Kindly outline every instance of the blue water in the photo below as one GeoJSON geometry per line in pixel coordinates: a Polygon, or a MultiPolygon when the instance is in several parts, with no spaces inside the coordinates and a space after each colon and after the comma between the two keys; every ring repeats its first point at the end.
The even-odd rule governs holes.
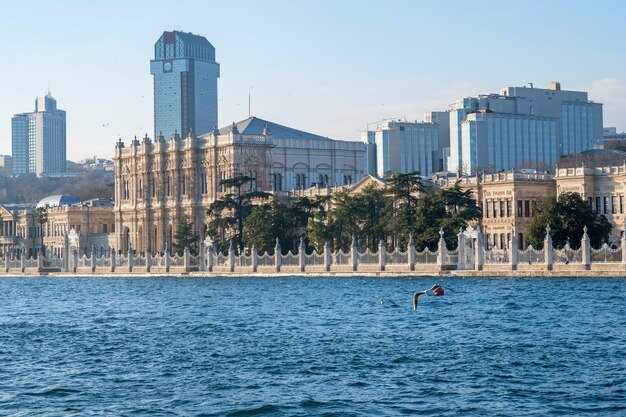
{"type": "Polygon", "coordinates": [[[478,416],[592,415],[626,416],[626,279],[524,279],[250,278],[82,278],[0,279],[0,415],[31,416],[101,415],[106,416],[225,416],[281,415],[298,416],[373,416],[396,415],[478,416]],[[412,292],[429,287],[438,281],[450,289],[444,298],[423,297],[416,312],[411,307],[412,292]]]}

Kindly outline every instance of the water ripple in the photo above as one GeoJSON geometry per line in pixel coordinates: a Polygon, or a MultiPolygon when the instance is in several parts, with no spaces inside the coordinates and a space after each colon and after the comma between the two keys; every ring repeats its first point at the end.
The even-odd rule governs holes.
{"type": "Polygon", "coordinates": [[[626,415],[626,279],[502,279],[410,278],[262,278],[179,279],[175,278],[0,279],[0,415],[17,416],[93,415],[98,416],[351,416],[432,415],[442,416],[579,415],[620,416],[626,415]],[[423,299],[416,312],[411,309],[412,293],[438,282],[451,289],[445,297],[423,299]]]}

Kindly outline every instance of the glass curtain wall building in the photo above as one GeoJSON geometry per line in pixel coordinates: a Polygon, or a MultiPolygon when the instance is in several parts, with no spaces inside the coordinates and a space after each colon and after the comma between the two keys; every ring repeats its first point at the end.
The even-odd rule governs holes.
{"type": "Polygon", "coordinates": [[[155,54],[149,68],[154,78],[154,137],[161,135],[168,137],[176,132],[185,137],[190,131],[197,135],[206,134],[217,126],[218,120],[217,80],[220,76],[219,65],[215,60],[215,49],[205,37],[178,31],[165,31],[155,45],[155,54]]]}
{"type": "Polygon", "coordinates": [[[450,111],[450,155],[448,162],[448,171],[471,174],[481,171],[491,172],[504,170],[525,168],[543,170],[553,170],[560,156],[579,153],[591,149],[603,148],[602,104],[590,101],[586,92],[567,91],[561,90],[559,82],[552,82],[547,89],[534,88],[531,84],[525,87],[509,87],[502,89],[500,93],[462,99],[453,104],[450,111]]]}
{"type": "Polygon", "coordinates": [[[441,169],[441,152],[439,144],[439,126],[435,123],[421,123],[392,120],[379,123],[374,130],[369,130],[362,133],[362,138],[367,144],[367,166],[368,174],[380,177],[384,177],[396,173],[405,173],[417,171],[423,176],[428,176],[441,169]]]}
{"type": "Polygon", "coordinates": [[[35,104],[35,112],[15,115],[12,119],[12,137],[13,175],[26,175],[31,174],[42,176],[60,174],[66,172],[66,115],[65,111],[57,109],[57,101],[48,93],[45,97],[37,98],[35,104]]]}

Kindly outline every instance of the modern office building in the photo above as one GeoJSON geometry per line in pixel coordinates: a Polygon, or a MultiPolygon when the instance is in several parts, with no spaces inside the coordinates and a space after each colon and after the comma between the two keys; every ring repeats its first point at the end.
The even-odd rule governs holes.
{"type": "Polygon", "coordinates": [[[12,119],[12,151],[13,175],[33,175],[42,176],[55,175],[66,172],[66,112],[58,109],[56,101],[49,92],[46,96],[36,99],[35,112],[15,115],[12,119]]]}
{"type": "Polygon", "coordinates": [[[559,157],[592,149],[601,149],[603,145],[602,104],[590,101],[586,92],[569,91],[561,90],[560,82],[552,82],[547,89],[536,88],[531,84],[525,87],[509,87],[502,89],[499,93],[461,99],[453,104],[450,111],[450,156],[448,160],[448,170],[455,172],[472,173],[479,171],[494,172],[503,170],[528,168],[544,170],[553,170],[559,157]]]}
{"type": "Polygon", "coordinates": [[[444,157],[447,153],[447,148],[449,143],[448,112],[431,112],[426,115],[427,122],[410,122],[399,120],[386,120],[376,124],[374,129],[362,132],[362,140],[366,143],[367,151],[367,173],[374,176],[382,177],[396,173],[405,173],[417,171],[424,177],[445,169],[444,157]]]}
{"type": "Polygon", "coordinates": [[[150,64],[150,70],[154,78],[154,137],[161,135],[168,137],[176,133],[185,137],[190,131],[194,134],[207,134],[218,125],[217,79],[220,75],[219,65],[215,60],[215,49],[205,37],[178,31],[165,31],[155,45],[154,59],[150,64]]]}

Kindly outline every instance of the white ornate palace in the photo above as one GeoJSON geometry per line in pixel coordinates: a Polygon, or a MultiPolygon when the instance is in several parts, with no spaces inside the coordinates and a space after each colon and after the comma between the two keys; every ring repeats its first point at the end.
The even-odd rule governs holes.
{"type": "Polygon", "coordinates": [[[364,143],[335,140],[297,130],[257,118],[253,117],[198,137],[190,133],[184,139],[175,133],[169,140],[160,135],[154,142],[146,136],[140,141],[135,138],[127,147],[120,139],[115,150],[115,199],[116,249],[127,253],[129,244],[138,252],[161,252],[172,243],[174,231],[181,216],[187,215],[199,235],[204,236],[206,210],[209,204],[230,190],[220,187],[220,181],[241,174],[256,178],[248,185],[252,189],[271,192],[275,195],[289,194],[294,190],[316,185],[325,187],[356,182],[364,175],[365,147],[364,143]]]}

